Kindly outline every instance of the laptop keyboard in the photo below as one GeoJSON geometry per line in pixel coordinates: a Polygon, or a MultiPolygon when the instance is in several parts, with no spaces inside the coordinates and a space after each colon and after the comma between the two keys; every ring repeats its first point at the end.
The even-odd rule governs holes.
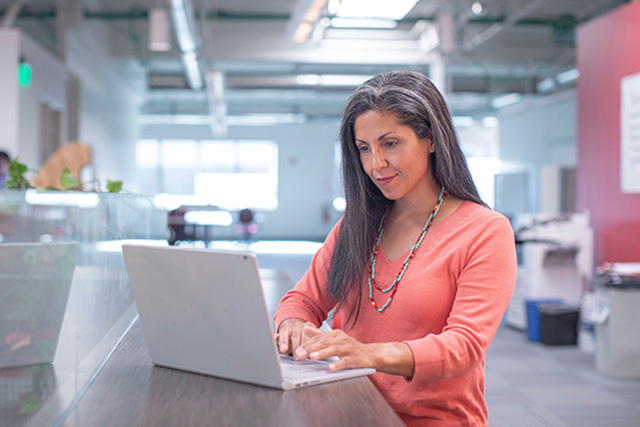
{"type": "Polygon", "coordinates": [[[290,356],[280,355],[280,363],[283,375],[285,381],[297,383],[322,377],[333,374],[328,368],[330,361],[316,361],[307,359],[300,361],[296,361],[290,356]]]}

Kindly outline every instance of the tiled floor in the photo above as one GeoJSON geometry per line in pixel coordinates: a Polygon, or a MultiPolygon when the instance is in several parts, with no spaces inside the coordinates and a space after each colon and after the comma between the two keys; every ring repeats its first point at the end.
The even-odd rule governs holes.
{"type": "Polygon", "coordinates": [[[575,346],[548,346],[527,341],[525,333],[503,326],[499,330],[489,351],[486,363],[486,398],[489,408],[491,427],[557,426],[562,427],[567,426],[590,427],[640,426],[640,380],[624,380],[609,378],[595,368],[594,356],[586,354],[575,346]]]}
{"type": "MultiPolygon", "coordinates": [[[[548,346],[527,341],[526,334],[502,325],[495,338],[486,359],[486,398],[489,408],[490,427],[616,427],[629,426],[640,427],[640,380],[620,380],[607,377],[595,369],[594,355],[588,355],[575,346],[548,346]]],[[[310,263],[311,255],[268,254],[257,254],[261,267],[274,268],[286,271],[295,283],[300,278],[310,263]]]]}

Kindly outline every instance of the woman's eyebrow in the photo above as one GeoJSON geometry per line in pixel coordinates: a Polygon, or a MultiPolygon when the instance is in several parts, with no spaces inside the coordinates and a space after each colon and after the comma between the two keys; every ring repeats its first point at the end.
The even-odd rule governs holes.
{"type": "Polygon", "coordinates": [[[380,141],[385,137],[390,134],[394,132],[392,131],[388,131],[390,132],[387,132],[383,134],[378,137],[378,141],[380,141]]]}
{"type": "MultiPolygon", "coordinates": [[[[380,141],[385,137],[390,134],[394,132],[392,130],[381,135],[376,139],[379,141],[380,141]]],[[[367,143],[367,142],[361,139],[357,139],[356,137],[356,142],[358,142],[367,143]]]]}

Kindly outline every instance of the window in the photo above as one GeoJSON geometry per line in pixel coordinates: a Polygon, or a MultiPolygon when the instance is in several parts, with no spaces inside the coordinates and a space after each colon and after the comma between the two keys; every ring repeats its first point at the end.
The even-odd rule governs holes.
{"type": "Polygon", "coordinates": [[[467,161],[469,169],[478,190],[480,196],[486,204],[493,208],[495,205],[495,188],[494,183],[495,175],[500,172],[501,162],[498,157],[469,157],[467,161]]]}
{"type": "Polygon", "coordinates": [[[206,140],[202,141],[188,140],[140,140],[136,148],[136,163],[138,167],[139,184],[144,192],[168,194],[162,198],[164,205],[195,204],[208,204],[231,210],[246,208],[263,209],[277,209],[278,163],[278,155],[277,144],[271,141],[206,140]]]}

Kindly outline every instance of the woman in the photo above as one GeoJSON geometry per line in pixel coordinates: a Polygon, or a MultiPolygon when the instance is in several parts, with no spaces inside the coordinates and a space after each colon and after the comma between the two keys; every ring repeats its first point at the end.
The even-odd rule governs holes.
{"type": "Polygon", "coordinates": [[[444,100],[432,83],[423,75],[413,72],[393,72],[375,76],[358,88],[348,100],[341,126],[342,167],[347,207],[344,216],[332,230],[303,278],[281,301],[275,317],[280,352],[293,354],[296,359],[340,357],[329,366],[334,370],[371,366],[378,371],[369,377],[407,425],[454,425],[487,426],[488,418],[484,395],[484,357],[512,295],[516,273],[514,237],[507,219],[486,207],[479,197],[460,147],[444,100]],[[332,332],[322,332],[318,328],[332,309],[335,313],[332,332]]]}

